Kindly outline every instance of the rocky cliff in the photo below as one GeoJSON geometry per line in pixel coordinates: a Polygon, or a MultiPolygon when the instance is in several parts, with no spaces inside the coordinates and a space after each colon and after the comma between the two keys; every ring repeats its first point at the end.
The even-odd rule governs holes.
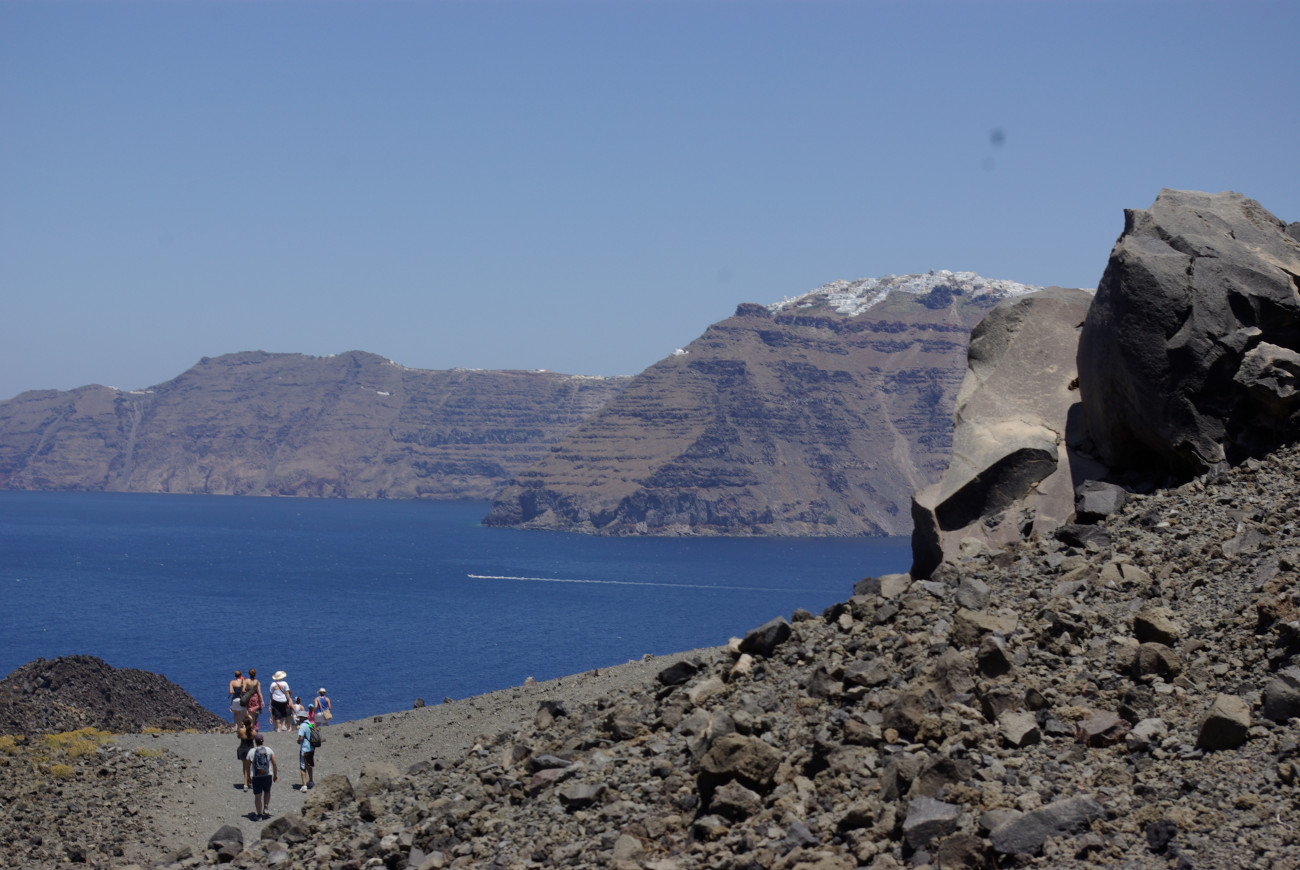
{"type": "Polygon", "coordinates": [[[1165,189],[1148,210],[1129,209],[1094,299],[1079,291],[1037,293],[1001,305],[973,330],[967,375],[958,400],[952,460],[938,484],[915,495],[912,575],[927,576],[941,564],[987,545],[999,546],[1030,534],[1061,533],[1078,542],[1088,538],[1087,530],[1061,528],[1077,520],[1085,525],[1121,507],[1126,490],[1146,491],[1257,456],[1300,438],[1300,223],[1286,223],[1244,195],[1165,189]]]}
{"type": "Polygon", "coordinates": [[[934,481],[948,460],[954,399],[964,374],[969,331],[999,300],[1038,288],[946,271],[933,274],[837,282],[773,305],[741,304],[733,317],[712,325],[700,338],[638,375],[622,394],[553,447],[539,464],[520,474],[498,496],[485,523],[606,534],[760,534],[850,536],[907,533],[911,527],[908,506],[912,492],[934,481]]]}
{"type": "Polygon", "coordinates": [[[0,488],[379,498],[486,498],[545,453],[545,449],[619,392],[629,379],[575,376],[547,372],[407,369],[370,353],[353,352],[327,357],[250,352],[205,359],[175,379],[146,390],[126,392],[98,385],[67,391],[31,391],[0,404],[0,488]]]}

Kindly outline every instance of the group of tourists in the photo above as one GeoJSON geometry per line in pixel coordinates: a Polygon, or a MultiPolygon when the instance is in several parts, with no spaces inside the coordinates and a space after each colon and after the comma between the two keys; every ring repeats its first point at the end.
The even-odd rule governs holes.
{"type": "MultiPolygon", "coordinates": [[[[240,669],[229,683],[230,707],[239,740],[237,755],[243,770],[243,788],[253,790],[256,818],[269,817],[271,785],[278,780],[278,765],[274,751],[266,742],[260,730],[260,715],[265,706],[263,690],[255,669],[249,669],[247,678],[240,669]]],[[[275,732],[294,731],[299,750],[299,762],[302,790],[313,789],[316,749],[325,741],[320,731],[333,718],[332,705],[325,688],[320,688],[309,706],[303,704],[300,696],[293,695],[284,670],[274,672],[269,688],[271,729],[275,732]]]]}

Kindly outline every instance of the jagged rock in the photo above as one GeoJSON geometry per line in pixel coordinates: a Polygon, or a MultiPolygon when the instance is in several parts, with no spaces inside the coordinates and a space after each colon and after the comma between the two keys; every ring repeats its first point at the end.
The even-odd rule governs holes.
{"type": "Polygon", "coordinates": [[[966,832],[959,832],[946,837],[940,842],[936,852],[939,867],[945,870],[977,870],[991,865],[991,856],[987,843],[980,838],[966,832]]]}
{"type": "Polygon", "coordinates": [[[304,825],[302,816],[296,813],[289,813],[275,819],[263,826],[261,833],[261,839],[293,843],[300,843],[308,839],[309,833],[304,825]]]}
{"type": "Polygon", "coordinates": [[[927,714],[925,702],[920,691],[912,690],[902,694],[882,709],[882,728],[896,730],[903,738],[912,739],[920,729],[927,714]]]}
{"type": "Polygon", "coordinates": [[[1039,742],[1042,738],[1036,717],[1030,712],[1008,710],[1001,713],[997,718],[999,729],[1003,737],[1010,746],[1019,748],[1030,744],[1039,742]]]}
{"type": "Polygon", "coordinates": [[[844,683],[871,688],[886,684],[892,675],[892,670],[886,662],[878,659],[874,659],[870,661],[855,661],[845,667],[844,676],[844,683]]]}
{"type": "Polygon", "coordinates": [[[990,832],[990,841],[998,853],[1009,855],[1037,855],[1048,838],[1086,830],[1092,821],[1105,815],[1104,808],[1091,797],[1079,796],[1057,801],[1002,824],[990,832]]]}
{"type": "Polygon", "coordinates": [[[1110,537],[1104,530],[1095,525],[1085,524],[1065,524],[1055,529],[1052,534],[1056,539],[1070,546],[1082,549],[1092,548],[1103,549],[1110,545],[1110,537]]]}
{"type": "Polygon", "coordinates": [[[961,806],[925,797],[916,797],[909,802],[907,814],[902,827],[904,837],[911,848],[918,849],[957,831],[963,814],[961,806]]]}
{"type": "Polygon", "coordinates": [[[701,760],[698,780],[701,793],[707,801],[717,787],[727,782],[734,781],[761,794],[769,791],[773,785],[776,772],[781,760],[780,754],[771,746],[757,738],[736,734],[727,734],[718,739],[701,760]]]}
{"type": "Polygon", "coordinates": [[[968,759],[942,756],[923,764],[912,783],[908,793],[908,797],[938,797],[952,786],[969,781],[974,777],[974,766],[968,759]]]}
{"type": "Polygon", "coordinates": [[[977,577],[963,577],[955,593],[956,603],[965,608],[975,611],[983,610],[989,602],[991,591],[988,585],[977,577]]]}
{"type": "Polygon", "coordinates": [[[1074,513],[1074,488],[1084,475],[1098,478],[1103,471],[1072,447],[1083,437],[1078,431],[1077,392],[1073,389],[1078,333],[1092,299],[1088,291],[1053,288],[1002,302],[972,331],[968,354],[968,371],[957,398],[951,459],[939,482],[916,493],[913,499],[913,577],[928,577],[941,562],[958,558],[963,541],[970,539],[996,547],[1019,539],[1031,532],[1044,533],[1068,521],[1074,513]]]}
{"type": "Polygon", "coordinates": [[[1145,836],[1150,850],[1154,853],[1161,854],[1167,852],[1171,843],[1176,836],[1178,829],[1176,823],[1168,819],[1162,819],[1148,825],[1145,831],[1145,836]]]}
{"type": "Polygon", "coordinates": [[[1153,642],[1139,644],[1135,664],[1135,671],[1138,676],[1149,675],[1171,678],[1175,677],[1183,671],[1183,663],[1181,657],[1171,648],[1161,643],[1153,642]]]}
{"type": "Polygon", "coordinates": [[[965,647],[977,645],[986,634],[1008,635],[1016,629],[1017,622],[1016,617],[984,612],[977,612],[962,608],[957,612],[953,621],[952,638],[957,645],[965,647]]]}
{"type": "Polygon", "coordinates": [[[1249,707],[1245,701],[1238,696],[1220,693],[1216,697],[1206,717],[1202,722],[1198,736],[1197,745],[1202,748],[1212,750],[1232,749],[1240,746],[1247,738],[1251,722],[1249,707]]]}
{"type": "Polygon", "coordinates": [[[1076,488],[1075,512],[1077,522],[1085,524],[1094,524],[1119,512],[1127,501],[1129,494],[1124,488],[1116,484],[1095,480],[1085,481],[1076,488]]]}
{"type": "Polygon", "coordinates": [[[759,794],[735,781],[725,783],[717,789],[710,804],[711,811],[733,821],[740,821],[754,815],[762,809],[763,799],[759,794]]]}
{"type": "Polygon", "coordinates": [[[1149,210],[1126,210],[1124,230],[1114,247],[1079,340],[1079,384],[1089,433],[1102,460],[1115,469],[1160,469],[1184,480],[1225,460],[1236,462],[1294,438],[1300,398],[1295,391],[1297,349],[1300,345],[1300,299],[1294,281],[1300,270],[1300,245],[1283,224],[1257,202],[1239,194],[1162,190],[1149,210]]]}
{"type": "Polygon", "coordinates": [[[1172,611],[1164,607],[1147,606],[1134,615],[1134,635],[1141,642],[1156,642],[1171,647],[1182,637],[1183,628],[1174,617],[1172,611]]]}
{"type": "Polygon", "coordinates": [[[1146,751],[1164,739],[1168,732],[1168,728],[1161,718],[1147,718],[1139,721],[1124,737],[1126,746],[1130,752],[1146,751]]]}
{"type": "Polygon", "coordinates": [[[895,574],[882,575],[879,579],[879,596],[889,602],[903,596],[913,583],[913,577],[907,573],[893,573],[895,574]]]}
{"type": "Polygon", "coordinates": [[[558,718],[567,716],[567,711],[562,703],[554,700],[544,700],[539,703],[534,719],[535,726],[540,730],[545,730],[551,727],[558,718]]]}
{"type": "Polygon", "coordinates": [[[658,682],[666,686],[673,686],[685,684],[701,667],[699,663],[690,661],[680,661],[660,672],[657,677],[658,682]]]}
{"type": "Polygon", "coordinates": [[[1002,638],[995,635],[989,634],[982,638],[976,654],[976,660],[979,671],[985,677],[994,678],[1006,675],[1013,669],[1013,660],[1002,638]]]}
{"type": "Polygon", "coordinates": [[[1130,724],[1112,711],[1102,711],[1079,722],[1075,728],[1075,739],[1079,742],[1095,747],[1101,747],[1113,745],[1123,740],[1130,730],[1130,724]]]}
{"type": "Polygon", "coordinates": [[[572,812],[593,806],[601,800],[607,791],[607,786],[603,784],[577,783],[560,790],[557,795],[561,803],[567,811],[572,812]]]}
{"type": "Polygon", "coordinates": [[[208,849],[215,852],[218,863],[229,863],[244,850],[244,836],[242,831],[239,827],[232,825],[224,825],[209,838],[208,849]]]}
{"type": "Polygon", "coordinates": [[[1264,690],[1262,698],[1262,712],[1265,718],[1279,722],[1300,716],[1300,681],[1288,674],[1281,674],[1269,681],[1264,690]]]}
{"type": "Polygon", "coordinates": [[[763,657],[770,657],[777,647],[788,639],[791,633],[791,628],[788,622],[782,617],[777,617],[759,627],[748,632],[739,645],[739,651],[743,653],[749,653],[763,657]]]}

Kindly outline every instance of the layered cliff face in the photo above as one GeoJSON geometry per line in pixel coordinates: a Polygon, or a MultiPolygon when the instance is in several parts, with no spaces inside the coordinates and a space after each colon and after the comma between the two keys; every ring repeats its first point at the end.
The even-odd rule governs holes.
{"type": "Polygon", "coordinates": [[[250,352],[205,359],[177,378],[148,390],[127,392],[94,385],[71,391],[32,391],[0,404],[0,489],[121,491],[259,495],[412,498],[488,498],[513,475],[537,461],[547,448],[621,390],[630,379],[574,376],[545,372],[406,369],[372,354],[353,352],[327,357],[250,352]]]}
{"type": "Polygon", "coordinates": [[[520,474],[498,496],[485,523],[606,534],[899,535],[910,531],[909,503],[912,492],[936,480],[948,460],[954,399],[966,368],[966,349],[971,328],[1001,299],[1038,289],[963,273],[943,273],[839,282],[773,305],[742,304],[734,316],[710,327],[700,338],[638,375],[623,393],[553,447],[541,462],[520,474]]]}

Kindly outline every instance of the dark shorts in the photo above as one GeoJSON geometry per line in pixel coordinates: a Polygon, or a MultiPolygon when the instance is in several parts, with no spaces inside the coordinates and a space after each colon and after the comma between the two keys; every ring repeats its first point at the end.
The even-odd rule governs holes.
{"type": "Polygon", "coordinates": [[[241,761],[247,760],[248,754],[254,746],[253,741],[249,740],[241,741],[237,749],[237,759],[241,761]]]}
{"type": "Polygon", "coordinates": [[[289,713],[288,701],[281,702],[272,700],[271,707],[272,715],[278,718],[287,718],[289,713]]]}
{"type": "Polygon", "coordinates": [[[266,774],[264,775],[256,775],[251,777],[252,790],[254,795],[269,794],[273,784],[273,774],[266,774]]]}
{"type": "Polygon", "coordinates": [[[305,770],[309,767],[314,767],[314,750],[300,753],[300,770],[305,770]]]}

